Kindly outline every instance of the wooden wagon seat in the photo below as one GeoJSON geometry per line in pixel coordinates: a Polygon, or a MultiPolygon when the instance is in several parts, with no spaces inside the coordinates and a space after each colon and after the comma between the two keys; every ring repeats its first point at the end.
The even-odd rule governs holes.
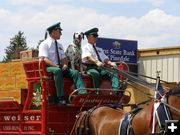
{"type": "MultiPolygon", "coordinates": [[[[48,96],[51,96],[56,94],[55,83],[54,85],[53,74],[51,73],[46,71],[46,65],[44,61],[42,61],[39,65],[39,61],[37,60],[33,60],[35,61],[29,61],[23,62],[24,70],[25,70],[26,78],[28,82],[28,94],[27,96],[28,98],[25,103],[25,108],[23,109],[27,109],[29,106],[32,99],[33,93],[33,87],[34,83],[39,83],[41,79],[44,84],[45,82],[46,88],[47,91],[48,89],[48,96]]],[[[71,78],[68,78],[64,77],[64,90],[65,96],[69,96],[70,93],[73,92],[74,88],[73,82],[71,78]]],[[[93,82],[90,76],[86,74],[83,74],[82,77],[85,84],[86,88],[93,88],[93,82]]],[[[109,80],[107,79],[102,79],[101,88],[108,89],[108,88],[110,89],[111,88],[111,84],[109,80]]]]}

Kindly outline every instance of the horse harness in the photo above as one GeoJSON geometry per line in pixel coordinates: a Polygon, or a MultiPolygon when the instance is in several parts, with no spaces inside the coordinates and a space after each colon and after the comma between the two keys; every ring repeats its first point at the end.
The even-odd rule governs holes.
{"type": "MultiPolygon", "coordinates": [[[[169,109],[166,105],[165,103],[167,103],[167,94],[165,94],[160,100],[159,102],[155,102],[153,108],[154,110],[155,108],[155,116],[153,116],[157,118],[157,120],[160,131],[159,133],[153,133],[150,135],[164,135],[166,133],[165,124],[166,126],[165,121],[168,120],[172,120],[172,117],[169,109]]],[[[156,126],[154,125],[153,125],[154,127],[156,126]]]]}
{"type": "Polygon", "coordinates": [[[132,125],[132,121],[134,117],[142,108],[135,108],[130,112],[126,113],[123,119],[121,119],[119,127],[119,130],[118,135],[130,135],[130,133],[134,134],[134,133],[132,125]]]}
{"type": "Polygon", "coordinates": [[[76,132],[76,135],[90,135],[89,122],[90,115],[91,115],[94,110],[100,107],[101,106],[96,106],[92,108],[84,113],[80,121],[77,126],[77,128],[75,132],[76,132]]]}
{"type": "Polygon", "coordinates": [[[91,135],[90,129],[89,126],[89,119],[94,110],[95,110],[100,107],[105,106],[112,107],[110,108],[115,108],[119,107],[119,103],[118,105],[109,104],[105,104],[107,105],[99,105],[95,106],[87,111],[86,111],[82,114],[80,115],[84,115],[82,117],[78,116],[76,117],[79,119],[79,123],[77,123],[77,124],[76,128],[77,126],[75,133],[76,131],[76,135],[91,135]]]}
{"type": "MultiPolygon", "coordinates": [[[[153,110],[154,108],[156,112],[154,117],[158,118],[157,119],[158,125],[160,129],[160,132],[158,133],[153,133],[150,135],[164,135],[166,132],[165,125],[165,121],[168,120],[172,120],[172,117],[170,113],[169,108],[163,103],[167,103],[167,98],[166,96],[168,95],[164,95],[160,100],[159,102],[155,102],[153,106],[153,110]]],[[[141,109],[142,108],[135,108],[135,110],[133,110],[125,115],[123,119],[121,120],[119,128],[119,132],[118,135],[128,135],[132,134],[135,135],[134,130],[133,132],[132,121],[134,117],[141,109]]],[[[153,125],[154,127],[156,126],[154,125],[153,125]]]]}

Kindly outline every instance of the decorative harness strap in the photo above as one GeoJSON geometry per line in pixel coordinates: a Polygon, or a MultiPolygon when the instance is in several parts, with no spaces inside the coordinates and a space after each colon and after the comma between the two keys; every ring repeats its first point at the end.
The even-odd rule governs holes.
{"type": "MultiPolygon", "coordinates": [[[[153,117],[157,118],[158,125],[160,129],[160,133],[152,133],[152,135],[161,134],[165,134],[166,130],[165,132],[165,120],[170,120],[172,119],[169,109],[164,103],[167,103],[167,98],[164,97],[167,95],[164,95],[161,99],[161,101],[159,102],[155,102],[154,105],[155,116],[153,117]]],[[[153,126],[155,129],[155,124],[153,126]]]]}
{"type": "Polygon", "coordinates": [[[90,135],[89,124],[89,120],[90,116],[94,110],[100,107],[101,106],[96,106],[92,108],[85,112],[82,117],[79,123],[76,133],[78,135],[90,135]]]}
{"type": "Polygon", "coordinates": [[[134,117],[142,108],[136,108],[134,109],[130,112],[125,114],[124,118],[123,119],[122,118],[120,122],[118,135],[129,135],[130,133],[134,134],[132,126],[132,120],[134,117]]]}

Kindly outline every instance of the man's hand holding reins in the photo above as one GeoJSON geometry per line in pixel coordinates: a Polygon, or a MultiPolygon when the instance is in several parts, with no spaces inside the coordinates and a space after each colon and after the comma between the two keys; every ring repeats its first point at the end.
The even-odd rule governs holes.
{"type": "Polygon", "coordinates": [[[103,66],[103,63],[97,60],[96,63],[97,66],[99,67],[103,66]]]}

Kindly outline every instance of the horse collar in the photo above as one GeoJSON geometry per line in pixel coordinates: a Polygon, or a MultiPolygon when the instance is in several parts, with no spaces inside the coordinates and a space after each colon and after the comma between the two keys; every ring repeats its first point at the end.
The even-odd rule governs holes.
{"type": "MultiPolygon", "coordinates": [[[[161,102],[160,103],[158,102],[154,104],[154,109],[157,109],[155,110],[156,112],[156,116],[158,123],[161,133],[165,133],[165,121],[167,120],[171,120],[172,118],[170,112],[168,107],[167,109],[167,107],[164,103],[163,105],[163,101],[165,103],[167,103],[167,98],[165,98],[165,94],[161,99],[161,102]]],[[[157,134],[156,132],[155,134],[157,134]]]]}

